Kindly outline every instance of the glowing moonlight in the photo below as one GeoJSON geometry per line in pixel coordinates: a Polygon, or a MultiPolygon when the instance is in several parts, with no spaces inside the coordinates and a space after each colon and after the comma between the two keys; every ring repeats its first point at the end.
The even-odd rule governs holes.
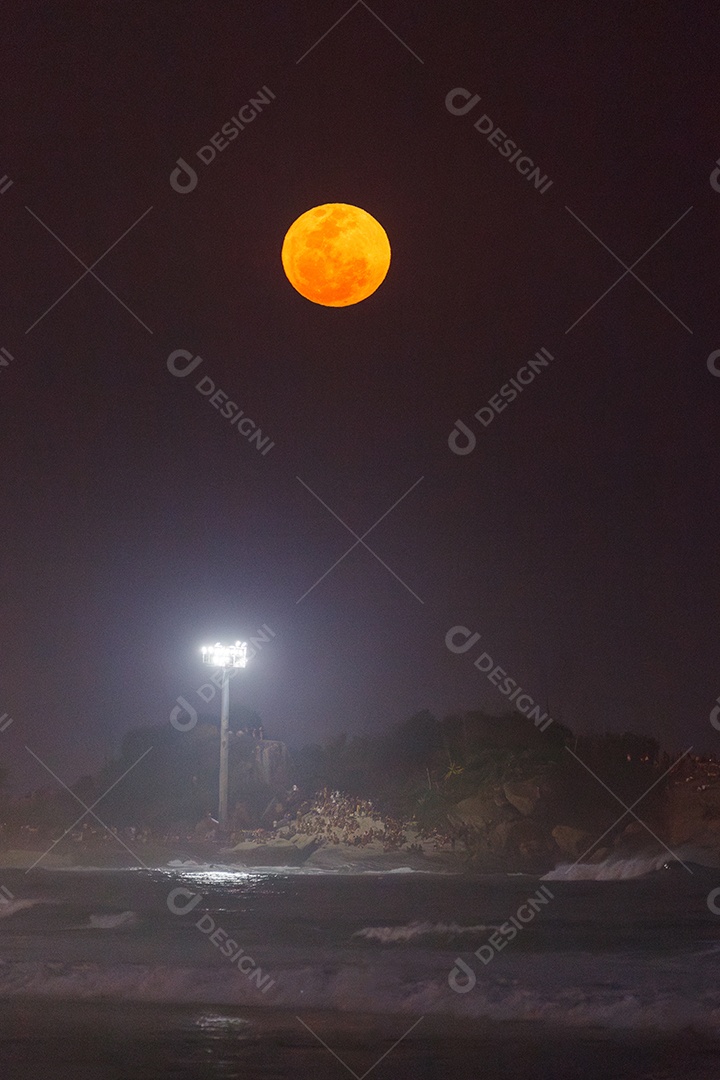
{"type": "Polygon", "coordinates": [[[377,220],[360,208],[344,203],[328,203],[310,209],[295,220],[285,236],[282,248],[282,263],[288,279],[298,292],[312,302],[326,306],[341,307],[358,303],[374,293],[386,276],[390,264],[391,252],[387,235],[377,220]]]}

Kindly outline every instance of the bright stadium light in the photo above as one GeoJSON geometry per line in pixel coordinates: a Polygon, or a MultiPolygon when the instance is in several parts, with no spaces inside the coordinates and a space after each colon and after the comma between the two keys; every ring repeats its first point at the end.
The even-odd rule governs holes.
{"type": "Polygon", "coordinates": [[[238,641],[232,646],[227,646],[217,643],[212,646],[203,646],[201,650],[203,661],[210,665],[223,668],[230,667],[245,667],[247,663],[247,643],[238,641]]]}
{"type": "Polygon", "coordinates": [[[212,646],[202,646],[201,651],[203,662],[222,670],[222,697],[220,739],[219,813],[218,814],[220,831],[225,832],[227,828],[228,812],[229,730],[229,685],[231,668],[245,668],[247,661],[247,643],[238,641],[233,645],[224,645],[219,642],[212,646]]]}

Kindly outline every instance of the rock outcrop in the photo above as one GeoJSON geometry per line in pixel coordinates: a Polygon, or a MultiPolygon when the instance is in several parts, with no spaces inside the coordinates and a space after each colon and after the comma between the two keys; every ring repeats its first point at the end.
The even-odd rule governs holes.
{"type": "Polygon", "coordinates": [[[520,817],[519,811],[509,803],[507,799],[501,794],[478,793],[462,800],[453,807],[449,815],[453,823],[466,827],[473,831],[483,834],[492,827],[502,823],[515,820],[520,817]]]}
{"type": "Polygon", "coordinates": [[[273,791],[283,791],[289,787],[291,779],[291,764],[290,755],[287,747],[283,742],[263,740],[256,743],[254,761],[254,769],[255,777],[273,791]]]}
{"type": "Polygon", "coordinates": [[[540,785],[535,780],[524,780],[522,781],[509,781],[503,785],[503,791],[507,801],[525,816],[530,816],[535,812],[541,797],[540,785]]]}
{"type": "Polygon", "coordinates": [[[594,838],[587,831],[567,825],[558,825],[553,828],[551,834],[561,853],[572,858],[579,858],[591,847],[594,838]]]}

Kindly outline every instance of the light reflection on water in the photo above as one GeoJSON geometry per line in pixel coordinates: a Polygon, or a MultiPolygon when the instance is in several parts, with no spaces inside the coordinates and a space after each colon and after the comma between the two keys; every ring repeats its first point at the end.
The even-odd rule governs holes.
{"type": "Polygon", "coordinates": [[[250,1021],[244,1017],[215,1013],[203,1013],[195,1018],[193,1026],[207,1033],[217,1032],[222,1033],[227,1032],[236,1035],[244,1034],[249,1036],[252,1025],[250,1021]]]}
{"type": "Polygon", "coordinates": [[[229,887],[241,885],[253,889],[258,889],[264,886],[276,886],[281,884],[285,877],[312,876],[325,871],[309,871],[294,867],[282,868],[275,867],[269,868],[260,867],[237,869],[179,868],[162,868],[159,872],[162,876],[175,882],[186,882],[198,888],[229,887]]]}

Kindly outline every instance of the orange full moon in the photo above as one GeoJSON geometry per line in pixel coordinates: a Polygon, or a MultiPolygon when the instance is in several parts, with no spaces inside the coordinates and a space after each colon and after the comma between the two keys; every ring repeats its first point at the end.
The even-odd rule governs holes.
{"type": "Polygon", "coordinates": [[[374,293],[386,276],[390,264],[391,252],[388,237],[379,222],[364,210],[352,205],[341,203],[328,203],[310,209],[295,220],[285,235],[281,254],[283,267],[290,282],[299,293],[310,301],[324,306],[341,307],[358,303],[374,293]]]}

